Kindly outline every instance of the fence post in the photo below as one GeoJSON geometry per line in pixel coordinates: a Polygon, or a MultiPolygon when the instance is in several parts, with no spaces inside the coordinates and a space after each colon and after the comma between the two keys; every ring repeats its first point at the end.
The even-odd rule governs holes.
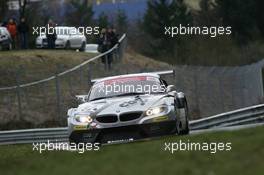
{"type": "Polygon", "coordinates": [[[19,76],[20,72],[19,70],[16,75],[16,82],[17,88],[16,86],[16,91],[18,102],[18,114],[19,120],[22,120],[22,108],[21,95],[20,80],[20,74],[19,76]]]}
{"type": "Polygon", "coordinates": [[[59,121],[61,118],[61,100],[60,85],[58,73],[55,74],[55,79],[56,93],[57,110],[59,121]]]}
{"type": "Polygon", "coordinates": [[[88,80],[88,90],[87,88],[88,92],[91,86],[92,86],[92,81],[91,83],[92,78],[92,74],[91,76],[92,71],[92,67],[89,63],[88,66],[88,76],[87,74],[88,80]]]}
{"type": "Polygon", "coordinates": [[[107,54],[102,57],[104,57],[105,65],[105,71],[108,71],[108,54],[107,54]]]}
{"type": "MultiPolygon", "coordinates": [[[[43,104],[46,105],[47,103],[47,94],[46,90],[47,86],[45,86],[45,83],[42,83],[42,87],[40,87],[41,91],[43,94],[43,104]]],[[[47,81],[47,83],[48,83],[48,82],[47,81]]]]}
{"type": "Polygon", "coordinates": [[[200,93],[199,95],[199,91],[198,87],[199,89],[198,84],[198,77],[197,72],[198,74],[199,70],[197,71],[195,68],[194,72],[194,76],[193,74],[194,78],[194,87],[195,99],[197,114],[200,118],[201,117],[200,114],[201,116],[200,112],[201,114],[200,110],[199,99],[200,93]]]}
{"type": "Polygon", "coordinates": [[[71,73],[69,73],[68,76],[67,81],[68,79],[69,91],[71,92],[69,92],[72,97],[74,93],[74,91],[72,83],[71,73]]]}
{"type": "Polygon", "coordinates": [[[83,67],[81,65],[80,70],[80,85],[81,89],[80,90],[84,89],[83,88],[83,67]]]}

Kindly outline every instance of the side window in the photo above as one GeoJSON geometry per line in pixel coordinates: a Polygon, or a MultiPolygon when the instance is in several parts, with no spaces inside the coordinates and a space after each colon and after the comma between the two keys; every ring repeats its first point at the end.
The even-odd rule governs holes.
{"type": "Polygon", "coordinates": [[[74,28],[70,28],[69,30],[69,34],[72,35],[76,35],[77,33],[76,29],[74,28]]]}

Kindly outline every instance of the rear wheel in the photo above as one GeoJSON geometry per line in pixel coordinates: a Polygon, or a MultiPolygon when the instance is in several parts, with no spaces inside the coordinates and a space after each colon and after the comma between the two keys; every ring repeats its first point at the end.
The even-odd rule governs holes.
{"type": "Polygon", "coordinates": [[[71,47],[70,43],[71,42],[67,41],[65,47],[66,50],[69,50],[71,47]]]}
{"type": "Polygon", "coordinates": [[[12,50],[12,44],[11,41],[8,45],[8,50],[12,50]]]}
{"type": "Polygon", "coordinates": [[[86,47],[86,42],[82,42],[82,44],[80,50],[82,52],[84,52],[86,47]]]}

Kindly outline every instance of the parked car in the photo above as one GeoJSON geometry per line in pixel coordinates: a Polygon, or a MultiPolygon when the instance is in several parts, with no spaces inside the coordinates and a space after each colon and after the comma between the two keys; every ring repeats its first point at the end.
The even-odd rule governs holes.
{"type": "MultiPolygon", "coordinates": [[[[75,27],[71,27],[57,26],[59,27],[55,27],[57,38],[55,42],[55,48],[60,49],[80,49],[80,51],[84,51],[86,47],[86,39],[85,35],[81,33],[75,27]]],[[[39,48],[46,48],[48,47],[47,38],[45,33],[41,33],[36,39],[36,47],[39,48]]]]}
{"type": "Polygon", "coordinates": [[[0,51],[3,50],[11,50],[12,48],[12,40],[10,34],[6,28],[4,27],[0,27],[0,51]]]}

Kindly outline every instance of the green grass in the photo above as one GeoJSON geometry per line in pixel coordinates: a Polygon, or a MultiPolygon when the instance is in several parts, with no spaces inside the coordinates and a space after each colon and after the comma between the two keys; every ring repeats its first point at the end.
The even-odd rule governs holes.
{"type": "Polygon", "coordinates": [[[178,136],[165,137],[158,140],[119,145],[115,145],[102,147],[99,152],[85,152],[83,155],[76,152],[45,152],[41,154],[32,151],[32,145],[8,146],[2,146],[0,149],[0,164],[1,174],[9,175],[14,174],[20,174],[31,175],[36,174],[40,175],[49,174],[63,175],[72,174],[98,174],[121,175],[149,174],[153,175],[168,174],[177,174],[212,175],[224,175],[228,174],[251,175],[258,175],[263,174],[264,170],[263,164],[264,150],[264,146],[263,137],[264,127],[258,127],[238,131],[226,132],[220,132],[210,133],[180,137],[178,136]],[[224,151],[213,154],[209,152],[189,151],[178,151],[172,154],[164,150],[164,142],[178,142],[181,140],[184,142],[192,142],[199,143],[206,142],[210,143],[217,142],[232,142],[232,151],[224,151]]]}
{"type": "Polygon", "coordinates": [[[0,86],[10,86],[16,84],[16,74],[20,73],[20,78],[23,83],[31,82],[37,80],[43,79],[53,75],[58,71],[60,72],[67,69],[71,68],[96,55],[95,54],[91,54],[80,52],[69,51],[61,50],[28,50],[26,51],[22,51],[0,52],[0,71],[1,75],[0,82],[0,86]]]}

